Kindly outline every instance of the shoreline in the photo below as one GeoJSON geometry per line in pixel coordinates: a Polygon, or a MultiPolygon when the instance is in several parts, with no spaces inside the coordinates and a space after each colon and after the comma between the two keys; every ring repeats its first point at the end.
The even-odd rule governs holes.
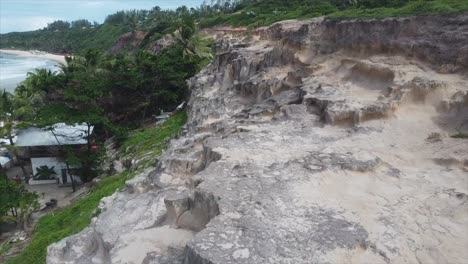
{"type": "Polygon", "coordinates": [[[39,54],[35,54],[30,51],[19,50],[5,49],[0,49],[0,53],[2,53],[10,55],[14,55],[20,57],[38,58],[45,59],[60,63],[61,64],[66,65],[65,56],[50,54],[51,53],[39,54]]]}

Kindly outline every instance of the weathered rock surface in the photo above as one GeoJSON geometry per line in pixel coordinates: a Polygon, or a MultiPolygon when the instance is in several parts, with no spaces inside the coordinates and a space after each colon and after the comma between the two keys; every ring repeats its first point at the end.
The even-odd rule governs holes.
{"type": "Polygon", "coordinates": [[[134,31],[136,32],[132,32],[126,33],[120,36],[111,48],[109,52],[111,54],[117,54],[123,51],[130,50],[135,50],[142,42],[146,36],[147,33],[146,33],[142,31],[134,31]]]}
{"type": "Polygon", "coordinates": [[[449,137],[468,116],[468,81],[467,76],[468,14],[364,21],[288,21],[255,31],[249,37],[237,32],[218,32],[219,54],[214,62],[190,81],[192,95],[189,105],[188,133],[175,140],[161,158],[155,170],[145,172],[127,183],[127,189],[103,200],[100,206],[102,213],[82,232],[49,247],[47,263],[179,263],[190,264],[277,263],[465,263],[468,255],[468,140],[449,137]]]}

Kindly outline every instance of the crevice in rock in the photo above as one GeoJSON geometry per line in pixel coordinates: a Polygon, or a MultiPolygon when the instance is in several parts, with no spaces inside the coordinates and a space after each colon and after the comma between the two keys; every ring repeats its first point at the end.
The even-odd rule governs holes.
{"type": "Polygon", "coordinates": [[[191,247],[187,245],[185,248],[184,253],[184,258],[182,264],[214,264],[213,262],[206,258],[200,255],[191,247]]]}
{"type": "Polygon", "coordinates": [[[91,230],[90,228],[87,228],[83,231],[86,232],[89,236],[87,240],[79,240],[75,242],[69,241],[60,241],[60,247],[48,248],[47,253],[47,263],[61,263],[72,260],[74,264],[75,263],[97,263],[94,261],[99,261],[99,263],[111,263],[111,259],[109,254],[111,246],[104,242],[101,234],[95,230],[91,230]],[[79,249],[87,254],[77,255],[72,253],[79,249]]]}
{"type": "Polygon", "coordinates": [[[187,191],[166,196],[164,202],[167,211],[163,218],[159,219],[155,224],[155,226],[170,225],[174,228],[178,229],[179,228],[198,232],[204,229],[209,222],[220,213],[217,197],[210,193],[195,189],[194,191],[187,191]]]}
{"type": "Polygon", "coordinates": [[[367,64],[367,63],[356,61],[357,60],[343,59],[341,64],[336,70],[338,75],[342,75],[344,81],[348,81],[356,84],[362,87],[373,90],[382,90],[387,87],[392,86],[395,77],[395,73],[388,68],[380,66],[367,64]]]}
{"type": "Polygon", "coordinates": [[[459,134],[468,134],[468,91],[458,91],[448,100],[442,101],[439,105],[438,109],[440,114],[434,121],[443,129],[454,135],[459,134]]]}
{"type": "Polygon", "coordinates": [[[448,168],[453,167],[462,169],[466,167],[468,168],[468,160],[466,159],[460,159],[453,157],[446,157],[444,158],[434,158],[433,161],[437,164],[448,168]]]}
{"type": "Polygon", "coordinates": [[[222,158],[221,154],[212,150],[212,148],[206,146],[203,142],[206,138],[202,137],[194,141],[188,141],[184,144],[172,150],[170,154],[160,160],[156,169],[149,177],[153,179],[153,183],[161,188],[172,185],[176,186],[184,183],[191,186],[191,177],[206,168],[212,162],[216,162],[222,158]]]}

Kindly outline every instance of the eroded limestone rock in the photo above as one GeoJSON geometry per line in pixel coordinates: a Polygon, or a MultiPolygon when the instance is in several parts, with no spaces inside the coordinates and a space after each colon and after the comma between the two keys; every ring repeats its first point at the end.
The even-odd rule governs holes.
{"type": "Polygon", "coordinates": [[[468,82],[464,74],[467,69],[468,18],[466,14],[375,20],[331,20],[287,21],[256,30],[249,37],[238,31],[216,31],[218,54],[215,61],[189,81],[192,93],[188,108],[189,114],[188,133],[171,143],[171,147],[160,157],[157,167],[128,182],[126,190],[104,199],[100,206],[102,213],[83,232],[52,245],[48,249],[48,263],[182,263],[186,264],[275,263],[464,263],[468,256],[467,222],[468,164],[468,141],[449,137],[468,115],[468,82]]]}

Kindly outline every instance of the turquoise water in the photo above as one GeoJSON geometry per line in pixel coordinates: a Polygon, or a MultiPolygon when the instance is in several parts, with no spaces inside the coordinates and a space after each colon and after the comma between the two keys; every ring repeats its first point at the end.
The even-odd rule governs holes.
{"type": "Polygon", "coordinates": [[[20,57],[8,54],[0,53],[0,89],[3,90],[4,89],[12,93],[19,83],[26,79],[28,72],[32,72],[36,69],[41,68],[51,69],[53,71],[58,71],[59,69],[56,62],[45,59],[37,58],[32,58],[20,57]]]}

